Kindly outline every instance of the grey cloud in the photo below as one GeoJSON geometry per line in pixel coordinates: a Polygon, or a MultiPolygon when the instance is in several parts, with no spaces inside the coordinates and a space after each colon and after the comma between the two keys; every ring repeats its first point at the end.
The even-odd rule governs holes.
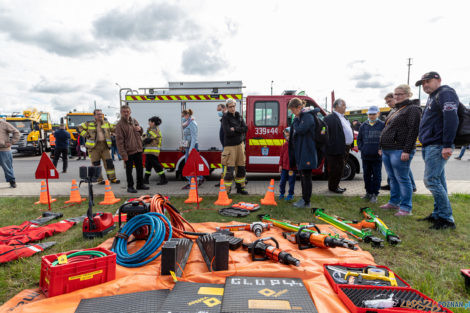
{"type": "Polygon", "coordinates": [[[227,30],[230,35],[230,36],[234,36],[238,33],[239,25],[235,20],[230,19],[226,21],[226,24],[227,30]]]}
{"type": "Polygon", "coordinates": [[[44,78],[42,78],[40,82],[39,82],[30,89],[30,91],[35,92],[53,94],[59,94],[75,92],[79,91],[84,88],[83,87],[83,86],[75,84],[65,82],[57,81],[51,82],[44,78]]]}
{"type": "Polygon", "coordinates": [[[378,81],[358,81],[355,87],[358,88],[364,89],[366,88],[379,89],[388,87],[392,85],[391,83],[385,83],[378,81]]]}
{"type": "Polygon", "coordinates": [[[433,17],[429,19],[428,20],[429,23],[435,23],[440,21],[444,19],[444,17],[442,16],[435,16],[437,17],[433,17]]]}
{"type": "Polygon", "coordinates": [[[107,101],[111,101],[113,99],[117,99],[118,97],[118,87],[113,83],[109,81],[103,80],[99,80],[95,85],[91,91],[91,93],[104,99],[107,101]]]}
{"type": "Polygon", "coordinates": [[[203,75],[212,74],[217,72],[223,68],[227,66],[227,61],[220,55],[219,48],[220,44],[217,40],[214,39],[210,40],[203,40],[203,42],[197,44],[189,47],[183,52],[182,61],[183,73],[188,74],[196,74],[203,75]]]}
{"type": "Polygon", "coordinates": [[[68,112],[72,110],[75,106],[67,100],[59,97],[55,97],[51,99],[52,108],[57,111],[66,112],[68,112]]]}
{"type": "Polygon", "coordinates": [[[163,40],[192,38],[198,34],[200,28],[190,18],[188,13],[183,10],[178,6],[168,3],[155,3],[133,11],[121,11],[117,9],[112,10],[98,19],[93,23],[95,36],[100,39],[121,40],[127,40],[131,39],[140,40],[163,40]]]}
{"type": "Polygon", "coordinates": [[[11,39],[20,42],[33,45],[49,52],[64,56],[75,56],[94,53],[102,49],[92,41],[84,40],[80,34],[76,33],[62,33],[45,29],[37,31],[31,27],[16,20],[7,15],[5,11],[0,14],[0,32],[6,33],[11,39]]]}
{"type": "Polygon", "coordinates": [[[71,111],[75,109],[79,112],[88,112],[92,110],[93,104],[92,106],[93,101],[91,100],[89,96],[86,95],[82,96],[77,96],[79,97],[73,96],[58,96],[51,98],[50,102],[52,106],[53,110],[60,111],[61,113],[65,113],[71,111]]]}
{"type": "Polygon", "coordinates": [[[367,61],[360,59],[362,60],[355,60],[349,63],[348,66],[351,67],[352,67],[358,64],[362,64],[366,62],[367,61]]]}
{"type": "Polygon", "coordinates": [[[368,80],[374,76],[376,76],[368,72],[363,71],[365,72],[354,74],[351,78],[354,80],[368,80]]]}

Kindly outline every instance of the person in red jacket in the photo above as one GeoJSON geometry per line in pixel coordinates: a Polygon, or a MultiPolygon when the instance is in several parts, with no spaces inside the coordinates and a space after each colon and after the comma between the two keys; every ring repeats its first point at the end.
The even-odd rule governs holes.
{"type": "Polygon", "coordinates": [[[290,168],[289,161],[288,143],[289,139],[290,127],[287,127],[283,133],[286,141],[282,147],[281,150],[279,165],[279,170],[281,174],[280,184],[279,185],[280,191],[279,200],[285,199],[285,200],[289,201],[293,199],[296,176],[295,170],[290,168]],[[287,180],[289,181],[289,189],[287,197],[285,197],[285,188],[287,180]]]}

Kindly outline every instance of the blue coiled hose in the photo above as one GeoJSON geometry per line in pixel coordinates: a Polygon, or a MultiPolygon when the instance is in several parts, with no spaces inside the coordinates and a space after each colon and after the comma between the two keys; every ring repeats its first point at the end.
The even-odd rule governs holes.
{"type": "Polygon", "coordinates": [[[172,238],[172,228],[169,220],[163,215],[159,213],[152,212],[135,216],[125,224],[121,231],[125,238],[129,236],[138,229],[143,226],[148,226],[149,230],[149,236],[144,245],[139,250],[132,254],[129,254],[127,248],[127,239],[118,237],[115,238],[116,242],[112,251],[116,253],[117,259],[116,257],[117,264],[126,267],[140,267],[156,259],[161,253],[161,251],[151,258],[146,260],[145,260],[159,248],[165,239],[166,235],[166,224],[168,225],[169,231],[168,239],[172,238]]]}

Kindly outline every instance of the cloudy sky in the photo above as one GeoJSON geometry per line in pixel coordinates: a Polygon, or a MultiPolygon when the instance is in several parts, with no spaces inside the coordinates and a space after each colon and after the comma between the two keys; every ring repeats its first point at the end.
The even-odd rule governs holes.
{"type": "Polygon", "coordinates": [[[323,106],[332,89],[340,97],[345,99],[349,107],[364,108],[370,105],[382,105],[384,95],[398,85],[407,82],[408,58],[412,58],[410,79],[416,98],[419,94],[413,83],[426,71],[435,70],[441,74],[443,82],[455,87],[463,103],[470,103],[470,67],[468,44],[465,39],[469,30],[468,1],[316,1],[200,0],[174,1],[84,0],[78,1],[0,0],[0,69],[1,113],[9,113],[32,107],[52,112],[55,121],[69,109],[90,110],[96,104],[108,114],[114,116],[118,102],[118,84],[123,87],[165,87],[169,81],[242,80],[246,87],[244,94],[269,94],[272,80],[275,94],[287,89],[303,90],[323,106]]]}

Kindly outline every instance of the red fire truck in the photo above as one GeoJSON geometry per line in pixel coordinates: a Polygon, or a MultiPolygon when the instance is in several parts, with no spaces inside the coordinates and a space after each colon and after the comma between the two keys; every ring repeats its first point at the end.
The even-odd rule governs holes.
{"type": "MultiPolygon", "coordinates": [[[[177,177],[180,177],[184,164],[184,154],[181,149],[182,143],[181,112],[185,109],[192,109],[196,121],[198,125],[198,140],[200,154],[207,166],[212,170],[223,167],[220,163],[222,148],[219,138],[220,118],[217,114],[216,107],[230,98],[235,99],[237,104],[237,111],[241,112],[245,118],[248,129],[245,142],[246,148],[246,171],[254,173],[274,173],[278,171],[281,147],[284,143],[283,130],[291,124],[292,116],[287,106],[290,99],[294,97],[298,97],[305,100],[308,106],[319,107],[323,117],[327,114],[310,96],[298,95],[293,91],[285,91],[282,95],[252,96],[243,97],[242,90],[243,86],[241,81],[217,81],[215,82],[169,82],[169,87],[159,88],[140,88],[136,90],[128,88],[121,88],[120,93],[121,105],[128,104],[131,108],[133,115],[145,130],[150,117],[155,115],[160,117],[162,121],[160,128],[163,137],[160,158],[163,167],[170,171],[176,170],[177,177]]],[[[359,173],[360,167],[356,150],[350,156],[343,175],[343,179],[353,179],[356,173],[359,173]]],[[[316,175],[325,175],[325,162],[322,158],[318,168],[312,172],[316,175]]]]}

